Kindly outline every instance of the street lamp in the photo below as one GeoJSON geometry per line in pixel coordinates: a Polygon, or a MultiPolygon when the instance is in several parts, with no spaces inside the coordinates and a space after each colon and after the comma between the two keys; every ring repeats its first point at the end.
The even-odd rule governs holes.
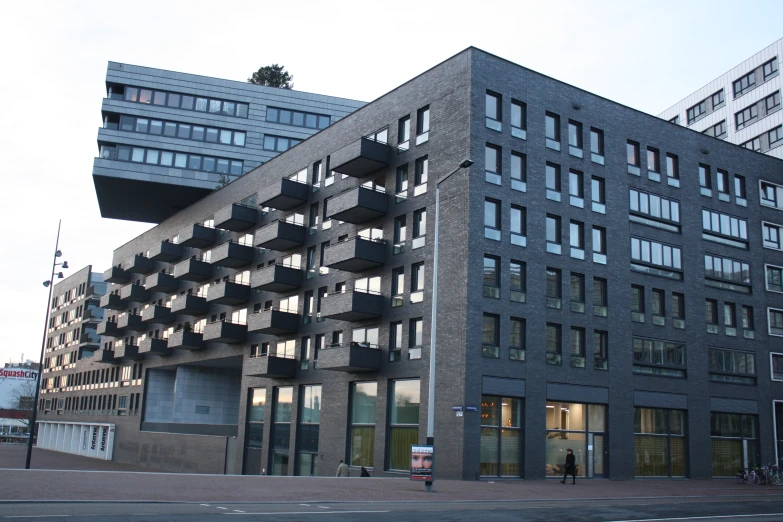
{"type": "MultiPolygon", "coordinates": [[[[48,327],[49,314],[51,307],[51,297],[54,284],[56,267],[59,266],[64,269],[68,269],[68,264],[66,260],[61,263],[57,263],[57,259],[62,256],[62,252],[58,249],[61,223],[61,219],[58,223],[58,229],[54,255],[53,258],[52,271],[50,279],[43,282],[44,287],[49,287],[45,318],[45,324],[39,361],[39,367],[36,379],[36,385],[32,416],[30,422],[30,428],[28,436],[28,442],[25,469],[30,469],[33,441],[33,435],[35,431],[39,398],[41,383],[41,376],[43,369],[44,352],[48,327]]],[[[58,279],[65,278],[61,270],[56,274],[58,279]]]]}
{"type": "MultiPolygon", "coordinates": [[[[435,388],[436,352],[437,340],[437,305],[439,245],[439,220],[440,184],[460,170],[469,168],[473,163],[472,159],[466,158],[459,165],[455,170],[444,176],[436,181],[435,226],[432,295],[431,326],[430,358],[429,373],[427,443],[434,446],[434,410],[435,388]]],[[[427,492],[432,492],[432,481],[425,481],[425,488],[427,492]]]]}

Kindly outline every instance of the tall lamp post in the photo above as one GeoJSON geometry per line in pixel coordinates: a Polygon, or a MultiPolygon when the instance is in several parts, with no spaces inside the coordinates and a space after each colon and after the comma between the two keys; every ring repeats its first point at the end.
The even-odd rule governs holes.
{"type": "MultiPolygon", "coordinates": [[[[455,170],[444,176],[436,181],[435,224],[435,232],[433,266],[431,325],[430,362],[429,367],[427,445],[434,445],[434,416],[435,382],[437,336],[438,272],[439,254],[439,214],[440,192],[440,184],[453,175],[463,169],[469,168],[474,162],[470,159],[464,159],[455,170]]],[[[425,481],[425,488],[427,492],[432,492],[432,481],[425,481]]]]}
{"type": "MultiPolygon", "coordinates": [[[[62,252],[58,249],[61,224],[61,219],[58,223],[58,229],[52,267],[52,271],[50,279],[43,282],[44,286],[49,288],[45,318],[45,324],[39,360],[39,367],[36,380],[36,385],[32,416],[30,422],[25,469],[30,469],[33,441],[33,436],[35,431],[41,383],[41,375],[43,371],[43,366],[44,352],[48,327],[48,322],[51,305],[51,297],[54,284],[56,267],[59,266],[64,269],[68,268],[67,260],[57,264],[57,259],[62,256],[62,252]]],[[[56,273],[59,280],[65,277],[61,271],[56,273]]]]}

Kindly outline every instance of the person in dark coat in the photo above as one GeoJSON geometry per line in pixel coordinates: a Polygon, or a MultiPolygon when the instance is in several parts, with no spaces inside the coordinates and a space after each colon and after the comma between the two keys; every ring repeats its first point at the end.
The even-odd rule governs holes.
{"type": "Polygon", "coordinates": [[[575,474],[576,470],[575,459],[572,449],[568,448],[567,452],[564,475],[562,482],[564,484],[569,474],[572,475],[572,484],[575,484],[575,474]]]}
{"type": "Polygon", "coordinates": [[[361,468],[361,472],[360,476],[363,477],[369,477],[371,476],[368,471],[363,465],[361,468]]]}

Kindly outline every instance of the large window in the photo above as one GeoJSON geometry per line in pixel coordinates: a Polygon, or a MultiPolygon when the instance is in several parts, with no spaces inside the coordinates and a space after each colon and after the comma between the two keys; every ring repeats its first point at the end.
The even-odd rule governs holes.
{"type": "Polygon", "coordinates": [[[747,227],[747,222],[745,219],[714,211],[703,209],[702,212],[703,237],[704,239],[736,247],[746,249],[748,240],[747,227]]]}
{"type": "Polygon", "coordinates": [[[747,352],[718,348],[709,348],[709,364],[710,380],[718,382],[727,382],[747,384],[756,384],[756,373],[755,354],[751,352],[747,352]]]}
{"type": "Polygon", "coordinates": [[[330,116],[273,107],[267,107],[266,114],[266,122],[316,129],[323,129],[330,125],[330,116]]]}
{"type": "Polygon", "coordinates": [[[640,408],[636,407],[634,411],[634,459],[635,476],[648,477],[686,477],[686,431],[685,412],[680,410],[640,408]]]}
{"type": "Polygon", "coordinates": [[[294,138],[285,137],[266,134],[264,137],[264,141],[263,146],[264,150],[280,152],[283,152],[294,146],[299,144],[302,140],[294,138]]]}
{"type": "Polygon", "coordinates": [[[350,466],[361,466],[373,468],[374,462],[377,386],[377,382],[358,382],[351,385],[351,408],[350,431],[350,466]]]}
{"type": "Polygon", "coordinates": [[[745,415],[730,413],[721,413],[711,412],[712,471],[713,477],[735,477],[738,470],[750,467],[755,467],[761,464],[759,452],[757,429],[757,417],[753,415],[745,415]]]}
{"type": "Polygon", "coordinates": [[[750,277],[749,264],[743,261],[711,254],[705,254],[704,258],[706,285],[746,293],[750,293],[751,289],[751,281],[750,277]]]}
{"type": "Polygon", "coordinates": [[[735,99],[756,87],[755,71],[749,73],[738,79],[733,82],[733,87],[734,95],[735,99]]]}
{"type": "Polygon", "coordinates": [[[242,175],[243,169],[243,161],[170,151],[123,145],[101,145],[100,158],[153,165],[182,169],[209,172],[219,174],[230,174],[236,176],[242,175]]]}
{"type": "Polygon", "coordinates": [[[253,388],[249,390],[247,420],[245,438],[245,443],[244,474],[260,475],[264,467],[261,462],[261,449],[263,446],[263,432],[265,416],[266,394],[266,389],[262,388],[253,388]]]}
{"type": "Polygon", "coordinates": [[[112,116],[108,117],[106,126],[110,128],[119,126],[119,130],[147,134],[199,141],[203,141],[228,145],[245,146],[246,133],[242,131],[235,131],[182,123],[122,115],[119,119],[119,124],[112,122],[112,116]]]}
{"type": "Polygon", "coordinates": [[[124,87],[124,95],[120,94],[123,88],[115,86],[110,98],[151,105],[155,105],[194,111],[244,118],[248,118],[248,104],[226,101],[176,93],[126,86],[124,87]]]}
{"type": "Polygon", "coordinates": [[[388,469],[408,471],[410,467],[410,446],[419,442],[418,430],[420,399],[420,380],[416,379],[391,381],[389,432],[388,441],[388,469]]]}
{"type": "Polygon", "coordinates": [[[292,415],[293,387],[282,387],[274,389],[273,415],[273,423],[271,431],[271,435],[272,443],[270,459],[271,463],[270,468],[270,475],[286,476],[289,475],[289,460],[290,434],[292,415]]]}
{"type": "Polygon", "coordinates": [[[481,457],[480,472],[481,476],[504,477],[520,477],[522,470],[522,433],[521,429],[522,411],[522,400],[516,398],[489,396],[483,395],[481,406],[481,440],[480,453],[481,457]]]}
{"type": "Polygon", "coordinates": [[[633,372],[639,374],[654,375],[674,377],[685,377],[686,371],[686,344],[664,340],[633,337],[633,372]]]}
{"type": "Polygon", "coordinates": [[[680,205],[678,201],[654,194],[649,193],[634,189],[629,189],[630,201],[631,221],[666,230],[675,232],[679,232],[680,214],[680,205]]]}
{"type": "Polygon", "coordinates": [[[322,387],[318,385],[301,386],[300,393],[299,424],[297,432],[297,476],[317,476],[320,421],[320,417],[322,402],[322,387]]]}
{"type": "Polygon", "coordinates": [[[577,476],[584,477],[602,476],[606,474],[604,457],[605,453],[606,407],[602,405],[556,402],[547,401],[546,406],[546,475],[559,477],[563,475],[567,449],[572,449],[575,459],[577,476]],[[592,452],[592,459],[588,458],[592,452]]]}
{"type": "Polygon", "coordinates": [[[673,269],[678,271],[682,269],[682,261],[681,248],[641,238],[631,237],[631,269],[638,271],[661,276],[673,279],[681,279],[683,274],[669,270],[665,270],[655,267],[661,267],[667,269],[673,269]]]}

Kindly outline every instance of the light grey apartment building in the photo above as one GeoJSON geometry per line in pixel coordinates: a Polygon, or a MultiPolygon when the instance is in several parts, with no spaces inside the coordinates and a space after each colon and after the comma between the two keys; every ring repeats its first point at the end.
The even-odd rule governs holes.
{"type": "Polygon", "coordinates": [[[783,39],[780,39],[674,105],[659,115],[663,119],[759,152],[783,159],[783,114],[781,110],[781,78],[779,72],[780,61],[783,56],[783,39]]]}
{"type": "Polygon", "coordinates": [[[218,186],[237,178],[364,105],[363,102],[321,95],[113,62],[109,62],[106,79],[107,95],[101,106],[103,125],[98,134],[98,154],[93,163],[93,179],[102,216],[108,218],[158,223],[206,195],[218,186]]]}
{"type": "Polygon", "coordinates": [[[783,436],[783,162],[645,114],[470,47],[356,111],[117,248],[104,280],[113,284],[101,300],[103,345],[94,357],[48,375],[40,405],[42,423],[60,422],[45,434],[43,441],[86,440],[66,424],[96,422],[115,426],[103,449],[115,459],[178,471],[288,475],[332,475],[338,460],[372,469],[375,476],[404,476],[411,464],[410,445],[425,442],[430,421],[434,427],[437,478],[470,479],[508,477],[535,479],[560,476],[566,448],[572,448],[582,477],[733,477],[739,468],[776,459],[783,436]]]}

